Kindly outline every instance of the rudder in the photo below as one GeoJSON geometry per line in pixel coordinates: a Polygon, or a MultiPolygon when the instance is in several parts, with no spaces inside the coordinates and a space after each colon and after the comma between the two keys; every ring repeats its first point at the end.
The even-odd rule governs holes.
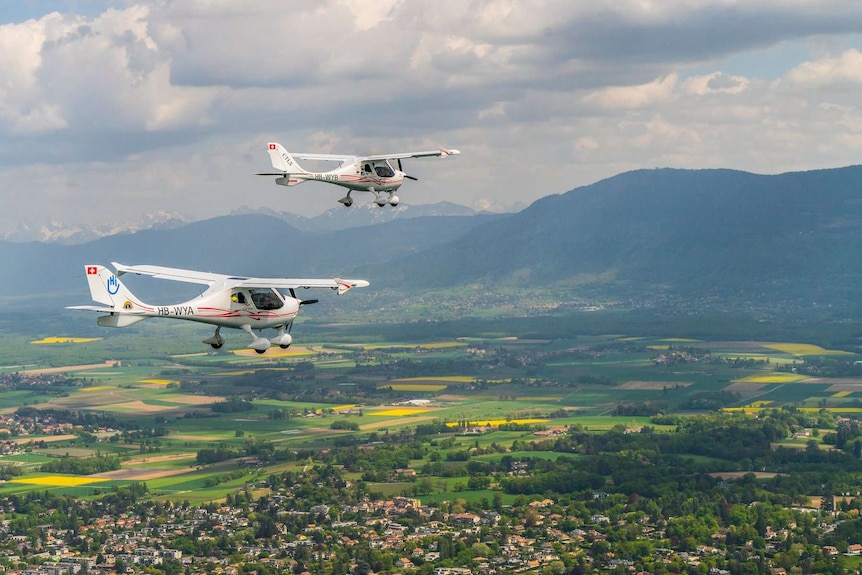
{"type": "Polygon", "coordinates": [[[130,312],[145,307],[119,279],[116,274],[106,267],[99,265],[85,265],[88,283],[92,300],[110,306],[118,311],[125,311],[130,312]]]}
{"type": "Polygon", "coordinates": [[[286,149],[278,143],[270,142],[268,145],[268,150],[273,168],[282,172],[284,175],[275,181],[280,185],[293,186],[305,180],[291,177],[292,174],[299,174],[306,173],[286,149]]]}

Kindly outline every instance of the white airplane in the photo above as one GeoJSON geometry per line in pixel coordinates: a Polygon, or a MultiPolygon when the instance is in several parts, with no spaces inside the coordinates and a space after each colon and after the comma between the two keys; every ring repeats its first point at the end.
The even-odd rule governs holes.
{"type": "Polygon", "coordinates": [[[254,339],[248,347],[261,354],[275,344],[285,350],[292,342],[290,330],[301,305],[316,303],[318,299],[302,300],[296,297],[294,290],[300,288],[332,288],[340,295],[354,287],[366,287],[370,282],[354,279],[304,279],[240,277],[150,265],[129,266],[113,262],[117,274],[102,265],[87,265],[85,269],[92,299],[106,306],[71,306],[67,308],[107,313],[97,318],[98,325],[105,327],[125,327],[151,317],[163,317],[200,322],[217,326],[213,335],[202,341],[216,349],[222,348],[224,340],[219,331],[223,327],[242,329],[254,339]],[[210,286],[201,295],[183,303],[168,305],[153,305],[141,302],[118,278],[128,273],[210,286]],[[277,336],[271,339],[263,338],[253,330],[276,328],[277,336]],[[288,289],[290,296],[283,295],[278,289],[288,289]]]}
{"type": "Polygon", "coordinates": [[[318,181],[338,185],[348,189],[346,196],[337,201],[349,208],[353,203],[350,193],[354,191],[370,192],[375,194],[374,203],[381,207],[388,203],[392,206],[398,205],[399,199],[394,193],[402,184],[405,179],[416,180],[417,178],[403,173],[401,160],[406,158],[427,157],[445,157],[460,154],[460,150],[439,148],[438,150],[365,156],[297,153],[292,155],[278,143],[268,143],[268,150],[273,167],[277,172],[257,173],[262,176],[277,176],[275,181],[277,185],[293,186],[306,181],[318,181]],[[333,170],[325,172],[310,172],[303,169],[294,158],[313,161],[339,161],[341,166],[333,170]],[[397,171],[388,161],[397,160],[397,171]]]}

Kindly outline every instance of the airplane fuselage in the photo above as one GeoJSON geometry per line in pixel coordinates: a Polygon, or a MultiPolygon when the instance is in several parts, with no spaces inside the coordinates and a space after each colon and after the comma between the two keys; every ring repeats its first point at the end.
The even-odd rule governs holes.
{"type": "Polygon", "coordinates": [[[247,325],[255,330],[288,326],[297,316],[300,305],[300,300],[282,294],[276,290],[266,290],[234,290],[232,294],[225,291],[199,297],[182,303],[166,305],[153,305],[129,300],[123,307],[123,314],[144,317],[161,317],[199,322],[224,327],[240,329],[247,325]],[[267,296],[266,302],[261,298],[267,296]],[[264,292],[263,294],[251,292],[264,292]]]}
{"type": "Polygon", "coordinates": [[[316,181],[338,185],[354,191],[383,192],[395,192],[404,182],[404,173],[390,168],[391,176],[380,176],[374,170],[368,171],[349,166],[326,172],[306,172],[292,173],[286,176],[289,181],[289,185],[306,181],[316,181]]]}
{"type": "Polygon", "coordinates": [[[394,193],[403,183],[405,179],[417,180],[401,171],[401,160],[405,158],[432,157],[446,157],[460,154],[459,150],[442,148],[418,152],[404,152],[387,155],[356,156],[328,154],[296,154],[297,159],[315,161],[337,161],[341,162],[338,168],[324,172],[314,172],[303,169],[291,153],[278,143],[271,141],[268,145],[268,152],[275,172],[264,172],[257,174],[263,176],[276,176],[275,183],[284,186],[294,186],[306,181],[320,181],[337,185],[348,189],[346,195],[337,201],[347,207],[352,206],[353,201],[350,194],[354,191],[370,192],[376,195],[374,203],[381,207],[387,204],[397,206],[400,200],[394,193]],[[398,169],[393,168],[390,160],[397,161],[398,169]]]}
{"type": "Polygon", "coordinates": [[[85,272],[92,300],[102,305],[69,306],[74,309],[98,312],[97,324],[103,327],[124,328],[151,317],[160,317],[205,323],[216,326],[215,333],[202,341],[216,349],[222,348],[225,339],[219,334],[222,327],[240,329],[253,338],[248,347],[262,354],[274,344],[285,350],[292,344],[290,329],[301,305],[314,304],[318,299],[297,299],[294,289],[327,288],[337,291],[339,295],[355,287],[368,286],[367,280],[334,278],[324,279],[257,278],[227,275],[150,265],[128,266],[114,262],[116,273],[101,265],[85,265],[85,272]],[[206,285],[210,287],[200,296],[178,304],[158,305],[145,303],[133,294],[118,277],[127,273],[206,285]],[[258,333],[267,328],[274,328],[277,332],[276,336],[268,340],[258,333]],[[287,289],[291,295],[286,296],[278,289],[287,289]]]}

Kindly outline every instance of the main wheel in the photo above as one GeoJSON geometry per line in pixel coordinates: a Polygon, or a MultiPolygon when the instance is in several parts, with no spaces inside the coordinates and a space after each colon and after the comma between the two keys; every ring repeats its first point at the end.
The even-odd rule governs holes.
{"type": "Polygon", "coordinates": [[[212,343],[214,344],[210,344],[213,349],[219,349],[224,346],[223,345],[222,343],[212,343]]]}
{"type": "Polygon", "coordinates": [[[259,354],[264,354],[266,351],[266,349],[255,349],[255,351],[259,354]]]}
{"type": "Polygon", "coordinates": [[[285,344],[287,345],[280,345],[278,346],[282,349],[288,349],[290,346],[290,344],[285,344]]]}

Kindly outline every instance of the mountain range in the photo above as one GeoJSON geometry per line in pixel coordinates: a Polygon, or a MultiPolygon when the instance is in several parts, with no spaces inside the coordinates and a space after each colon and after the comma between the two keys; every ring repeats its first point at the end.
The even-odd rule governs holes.
{"type": "Polygon", "coordinates": [[[415,294],[431,290],[455,294],[458,288],[471,285],[489,293],[512,289],[528,294],[551,288],[559,299],[589,297],[651,305],[682,305],[691,309],[706,305],[770,307],[776,309],[817,306],[856,310],[862,269],[862,166],[763,176],[735,170],[691,170],[661,169],[632,171],[558,195],[547,196],[515,214],[428,215],[330,231],[302,229],[275,214],[239,214],[162,229],[150,229],[74,245],[0,242],[0,263],[7,272],[0,277],[0,305],[14,298],[53,295],[60,301],[87,299],[82,269],[85,263],[149,263],[248,275],[323,276],[350,275],[369,279],[380,294],[415,294]]]}
{"type": "MultiPolygon", "coordinates": [[[[230,215],[265,214],[285,221],[300,230],[321,232],[338,230],[384,223],[398,219],[432,216],[474,215],[478,213],[503,213],[513,211],[512,207],[487,205],[478,211],[471,208],[450,202],[440,202],[432,204],[413,205],[402,203],[394,208],[381,209],[373,204],[358,204],[349,209],[341,207],[333,208],[315,217],[306,217],[288,212],[262,208],[241,207],[233,211],[230,215]]],[[[176,212],[160,211],[146,214],[134,221],[122,221],[92,224],[69,224],[59,221],[38,224],[20,221],[15,228],[0,234],[0,239],[16,242],[36,241],[72,245],[85,243],[104,237],[155,229],[166,229],[184,226],[195,221],[191,216],[176,212]]],[[[523,204],[516,204],[514,208],[523,209],[523,204]]]]}

